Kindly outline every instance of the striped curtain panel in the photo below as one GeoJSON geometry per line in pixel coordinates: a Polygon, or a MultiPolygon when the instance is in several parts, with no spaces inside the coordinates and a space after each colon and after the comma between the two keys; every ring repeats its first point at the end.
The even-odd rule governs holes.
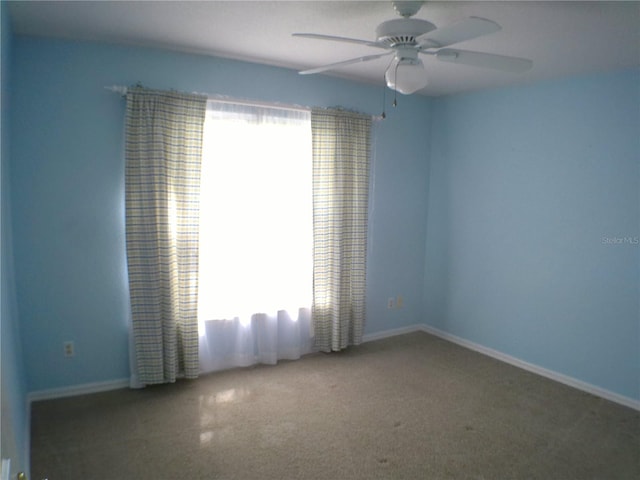
{"type": "Polygon", "coordinates": [[[314,109],[311,116],[312,130],[313,166],[313,291],[312,315],[317,348],[323,352],[336,351],[361,343],[365,319],[366,265],[370,146],[371,117],[340,110],[314,109]]]}
{"type": "Polygon", "coordinates": [[[126,124],[126,241],[132,317],[132,328],[137,380],[142,385],[173,382],[180,372],[187,378],[197,378],[199,368],[197,307],[200,169],[203,131],[206,109],[206,97],[181,93],[155,91],[142,88],[132,88],[127,91],[126,124]]]}

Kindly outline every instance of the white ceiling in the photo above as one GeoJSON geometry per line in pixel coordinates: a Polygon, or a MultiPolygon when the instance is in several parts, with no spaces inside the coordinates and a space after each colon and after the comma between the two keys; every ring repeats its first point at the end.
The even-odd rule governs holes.
{"type": "MultiPolygon", "coordinates": [[[[291,32],[308,32],[375,40],[375,27],[384,20],[398,18],[389,1],[262,1],[88,1],[30,1],[8,2],[15,33],[155,47],[225,57],[290,68],[298,70],[381,52],[372,47],[301,38],[291,38],[291,32]]],[[[485,17],[502,25],[500,32],[454,45],[463,49],[529,58],[535,63],[533,69],[523,74],[513,74],[440,62],[431,57],[423,57],[430,83],[421,93],[428,95],[449,94],[640,65],[640,1],[604,2],[559,1],[529,2],[438,1],[426,3],[415,17],[428,20],[440,27],[471,16],[485,17]]],[[[340,68],[327,74],[382,86],[384,71],[390,59],[386,58],[340,68]]]]}

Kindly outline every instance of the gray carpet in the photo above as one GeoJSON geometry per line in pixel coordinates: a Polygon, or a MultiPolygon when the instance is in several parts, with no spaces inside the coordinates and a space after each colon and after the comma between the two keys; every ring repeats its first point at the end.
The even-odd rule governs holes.
{"type": "Polygon", "coordinates": [[[211,374],[196,380],[138,390],[122,390],[34,403],[32,410],[32,479],[66,480],[109,479],[503,479],[640,479],[640,413],[582,392],[465,349],[422,332],[418,332],[368,343],[337,354],[312,354],[298,361],[211,374]]]}

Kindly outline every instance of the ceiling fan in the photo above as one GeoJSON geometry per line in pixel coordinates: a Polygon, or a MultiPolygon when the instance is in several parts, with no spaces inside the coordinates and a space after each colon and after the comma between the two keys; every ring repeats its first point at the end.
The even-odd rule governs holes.
{"type": "Polygon", "coordinates": [[[532,68],[533,62],[527,59],[444,47],[499,31],[501,26],[490,20],[473,16],[442,28],[438,28],[433,24],[425,20],[412,18],[420,9],[425,1],[393,1],[392,5],[401,18],[385,21],[376,28],[376,41],[370,41],[344,37],[310,33],[294,33],[293,36],[358,44],[386,50],[384,53],[364,56],[301,71],[302,75],[319,73],[343,66],[375,60],[386,56],[395,55],[385,73],[385,79],[388,87],[403,94],[411,94],[425,87],[428,81],[420,54],[432,56],[441,61],[477,67],[482,67],[519,74],[532,68]]]}

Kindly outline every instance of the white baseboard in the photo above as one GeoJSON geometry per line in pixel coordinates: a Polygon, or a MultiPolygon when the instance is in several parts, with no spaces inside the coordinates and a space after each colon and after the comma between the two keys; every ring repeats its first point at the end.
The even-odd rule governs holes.
{"type": "Polygon", "coordinates": [[[394,329],[384,330],[384,331],[368,334],[363,335],[362,341],[364,343],[403,334],[410,333],[418,331],[424,331],[421,324],[416,324],[407,326],[394,329]]]}
{"type": "Polygon", "coordinates": [[[95,393],[124,388],[129,387],[129,378],[100,382],[96,382],[52,389],[42,390],[31,392],[28,395],[28,402],[30,403],[35,401],[46,400],[95,393]]]}
{"type": "Polygon", "coordinates": [[[640,411],[640,401],[602,388],[560,373],[533,364],[476,343],[448,333],[431,326],[421,324],[419,329],[425,332],[459,345],[531,372],[597,396],[631,408],[640,411]]]}

